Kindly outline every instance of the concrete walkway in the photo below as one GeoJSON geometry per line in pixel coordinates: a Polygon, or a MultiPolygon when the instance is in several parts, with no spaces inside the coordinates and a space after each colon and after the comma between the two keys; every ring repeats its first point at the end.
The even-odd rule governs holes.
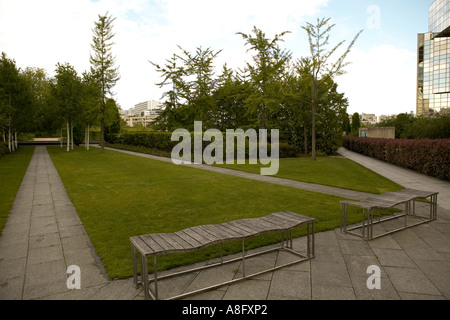
{"type": "MultiPolygon", "coordinates": [[[[420,175],[421,185],[416,185],[414,174],[391,167],[362,158],[340,149],[341,153],[406,187],[415,185],[417,189],[434,190],[439,186],[438,209],[438,220],[367,242],[353,235],[342,234],[338,229],[316,234],[316,255],[313,260],[265,274],[255,278],[190,297],[189,299],[235,300],[270,299],[310,300],[411,299],[450,299],[450,211],[447,206],[450,190],[449,185],[420,175]],[[367,285],[367,267],[376,264],[381,270],[381,289],[368,290],[367,285]]],[[[96,299],[139,300],[144,299],[142,289],[135,289],[131,279],[117,280],[108,280],[88,236],[75,211],[45,147],[37,146],[17,196],[0,241],[0,299],[24,300],[35,299],[96,299]],[[67,289],[67,268],[72,265],[80,266],[81,273],[81,289],[67,289]]],[[[159,290],[162,297],[240,276],[240,261],[231,264],[179,277],[161,281],[159,290]]],[[[265,182],[288,185],[318,192],[336,194],[356,199],[365,195],[335,188],[323,188],[316,185],[296,183],[282,179],[269,179],[265,182]]],[[[260,268],[286,262],[290,257],[283,253],[275,252],[247,260],[246,267],[249,273],[260,268]]],[[[294,241],[294,248],[303,247],[305,239],[299,238],[294,241]]],[[[419,204],[417,210],[427,210],[426,204],[419,204]]],[[[242,175],[243,173],[230,170],[226,174],[242,175]]],[[[244,176],[248,178],[256,178],[260,175],[244,176]]]]}

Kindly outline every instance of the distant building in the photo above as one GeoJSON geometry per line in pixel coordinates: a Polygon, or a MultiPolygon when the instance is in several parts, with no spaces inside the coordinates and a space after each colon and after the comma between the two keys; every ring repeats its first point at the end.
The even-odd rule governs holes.
{"type": "Polygon", "coordinates": [[[150,101],[143,102],[136,104],[134,108],[128,110],[128,112],[121,114],[121,117],[126,123],[129,127],[134,127],[137,123],[141,123],[145,128],[149,123],[153,122],[162,111],[163,105],[160,101],[152,100],[148,100],[150,101]]]}
{"type": "Polygon", "coordinates": [[[394,139],[395,139],[395,127],[370,127],[366,128],[360,128],[359,131],[359,137],[375,138],[394,139]]]}
{"type": "Polygon", "coordinates": [[[429,29],[427,33],[422,34],[418,34],[418,53],[417,86],[417,103],[416,112],[417,116],[428,115],[435,113],[448,113],[450,109],[450,0],[435,0],[429,8],[429,29]]]}
{"type": "Polygon", "coordinates": [[[395,114],[391,115],[383,115],[379,116],[379,122],[381,122],[386,121],[392,119],[394,119],[398,116],[395,114]]]}
{"type": "Polygon", "coordinates": [[[134,115],[144,116],[147,115],[158,115],[161,111],[162,107],[162,103],[160,101],[152,100],[148,100],[150,101],[143,102],[136,104],[133,110],[134,110],[134,115]]]}
{"type": "Polygon", "coordinates": [[[377,116],[374,114],[368,114],[362,113],[360,116],[360,120],[361,124],[368,125],[375,125],[377,122],[377,116]]]}

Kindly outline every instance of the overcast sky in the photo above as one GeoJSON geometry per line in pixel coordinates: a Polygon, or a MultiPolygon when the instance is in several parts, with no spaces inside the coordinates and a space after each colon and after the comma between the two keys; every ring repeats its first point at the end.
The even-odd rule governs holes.
{"type": "Polygon", "coordinates": [[[123,110],[129,109],[139,102],[160,99],[163,91],[154,84],[162,80],[148,60],[162,64],[175,53],[179,53],[178,45],[193,53],[197,47],[210,48],[215,51],[222,50],[216,61],[216,66],[219,71],[225,62],[233,69],[243,66],[249,59],[245,42],[237,32],[250,33],[255,25],[270,37],[285,31],[290,31],[281,46],[291,51],[294,58],[309,56],[309,48],[305,31],[301,27],[307,22],[314,22],[317,18],[330,17],[336,25],[330,43],[334,44],[344,39],[348,44],[359,30],[364,29],[349,58],[351,65],[346,68],[347,74],[337,79],[339,91],[345,93],[349,100],[348,112],[371,113],[378,115],[415,111],[417,46],[417,34],[428,32],[428,9],[433,0],[249,0],[95,0],[0,0],[0,50],[15,60],[19,68],[34,67],[43,68],[53,77],[56,64],[67,62],[74,66],[79,73],[89,69],[90,46],[92,42],[92,29],[99,15],[108,12],[115,18],[113,54],[117,57],[121,78],[114,88],[115,97],[123,110]]]}

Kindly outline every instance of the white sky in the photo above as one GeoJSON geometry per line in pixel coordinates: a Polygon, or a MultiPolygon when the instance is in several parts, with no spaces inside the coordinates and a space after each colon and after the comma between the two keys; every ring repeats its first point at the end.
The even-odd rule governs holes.
{"type": "MultiPolygon", "coordinates": [[[[249,58],[244,40],[236,32],[250,33],[255,25],[269,36],[288,30],[292,33],[284,37],[285,43],[281,45],[292,51],[293,57],[298,58],[310,54],[305,32],[301,27],[307,21],[314,22],[316,18],[327,17],[328,9],[337,25],[331,40],[333,44],[340,40],[350,40],[361,29],[366,29],[349,57],[352,64],[347,68],[348,74],[338,78],[339,91],[344,92],[350,101],[348,112],[387,114],[415,111],[416,60],[415,43],[403,43],[394,39],[383,41],[390,30],[391,24],[384,21],[388,10],[381,4],[374,7],[380,9],[377,15],[369,9],[370,1],[356,11],[357,17],[350,15],[344,10],[332,9],[343,0],[230,0],[226,1],[204,0],[97,0],[0,0],[0,48],[22,68],[29,66],[44,68],[51,77],[57,63],[69,62],[80,74],[89,68],[89,58],[92,40],[92,29],[100,14],[108,13],[117,18],[114,25],[115,34],[113,52],[117,59],[121,78],[114,89],[116,99],[122,108],[126,110],[143,101],[160,99],[163,91],[154,84],[162,80],[148,60],[161,64],[174,53],[179,53],[177,44],[192,52],[199,46],[217,51],[222,50],[215,64],[219,70],[225,62],[232,68],[242,67],[249,58]]],[[[406,11],[416,1],[394,0],[403,3],[406,11]]],[[[414,40],[419,31],[409,30],[414,40]]],[[[427,12],[423,13],[423,20],[427,24],[427,12]]]]}

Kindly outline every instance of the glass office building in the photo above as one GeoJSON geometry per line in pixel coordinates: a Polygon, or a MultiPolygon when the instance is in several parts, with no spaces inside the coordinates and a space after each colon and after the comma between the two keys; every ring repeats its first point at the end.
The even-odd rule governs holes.
{"type": "Polygon", "coordinates": [[[417,116],[426,116],[436,114],[448,114],[450,110],[450,0],[437,0],[429,7],[429,33],[418,34],[418,66],[417,89],[417,116]]]}

